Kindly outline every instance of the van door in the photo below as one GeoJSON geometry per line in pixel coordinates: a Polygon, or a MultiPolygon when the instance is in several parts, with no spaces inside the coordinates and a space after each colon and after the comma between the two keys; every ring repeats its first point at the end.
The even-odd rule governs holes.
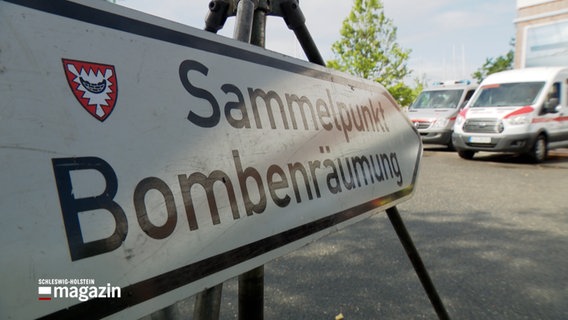
{"type": "Polygon", "coordinates": [[[549,146],[553,148],[557,147],[565,142],[568,144],[568,79],[563,79],[565,80],[555,82],[551,87],[543,106],[541,110],[542,118],[546,119],[546,125],[549,136],[549,146]]]}
{"type": "Polygon", "coordinates": [[[558,120],[560,124],[561,132],[560,140],[563,141],[564,146],[568,146],[568,78],[564,80],[562,85],[563,87],[561,93],[561,104],[558,116],[558,120]]]}

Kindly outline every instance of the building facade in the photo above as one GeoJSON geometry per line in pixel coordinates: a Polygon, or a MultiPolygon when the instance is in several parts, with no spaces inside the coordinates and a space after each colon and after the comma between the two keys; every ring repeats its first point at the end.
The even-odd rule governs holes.
{"type": "Polygon", "coordinates": [[[517,0],[517,17],[515,20],[516,29],[515,68],[558,65],[564,66],[568,66],[568,0],[517,0]]]}

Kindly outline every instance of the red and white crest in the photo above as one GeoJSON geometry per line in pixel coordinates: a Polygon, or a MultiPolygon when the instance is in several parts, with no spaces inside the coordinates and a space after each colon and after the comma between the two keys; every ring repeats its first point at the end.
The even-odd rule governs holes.
{"type": "Polygon", "coordinates": [[[116,103],[118,90],[116,74],[114,66],[96,63],[66,59],[62,59],[63,65],[68,83],[74,95],[85,110],[98,120],[102,122],[110,115],[114,108],[116,103]]]}

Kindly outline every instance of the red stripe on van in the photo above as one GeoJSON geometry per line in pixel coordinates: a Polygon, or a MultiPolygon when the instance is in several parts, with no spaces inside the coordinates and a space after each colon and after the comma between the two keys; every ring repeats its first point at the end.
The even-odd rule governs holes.
{"type": "Polygon", "coordinates": [[[568,116],[559,116],[561,117],[551,118],[536,118],[532,120],[532,123],[541,123],[559,121],[557,122],[568,121],[568,116]]]}
{"type": "Polygon", "coordinates": [[[504,118],[505,119],[515,116],[523,114],[532,113],[534,110],[535,109],[530,106],[526,106],[521,108],[506,115],[504,118]]]}

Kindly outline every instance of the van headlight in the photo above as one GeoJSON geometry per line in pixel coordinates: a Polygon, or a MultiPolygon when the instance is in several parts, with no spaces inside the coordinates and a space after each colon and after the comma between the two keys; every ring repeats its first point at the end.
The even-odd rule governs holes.
{"type": "Polygon", "coordinates": [[[465,117],[461,115],[458,115],[455,122],[455,126],[460,126],[464,123],[465,119],[465,117]]]}
{"type": "Polygon", "coordinates": [[[522,115],[513,116],[506,119],[506,122],[511,125],[525,125],[530,123],[531,119],[527,114],[520,114],[522,115]]]}
{"type": "Polygon", "coordinates": [[[432,126],[432,128],[444,128],[448,125],[449,121],[449,119],[445,118],[439,118],[438,120],[437,118],[432,126]]]}

